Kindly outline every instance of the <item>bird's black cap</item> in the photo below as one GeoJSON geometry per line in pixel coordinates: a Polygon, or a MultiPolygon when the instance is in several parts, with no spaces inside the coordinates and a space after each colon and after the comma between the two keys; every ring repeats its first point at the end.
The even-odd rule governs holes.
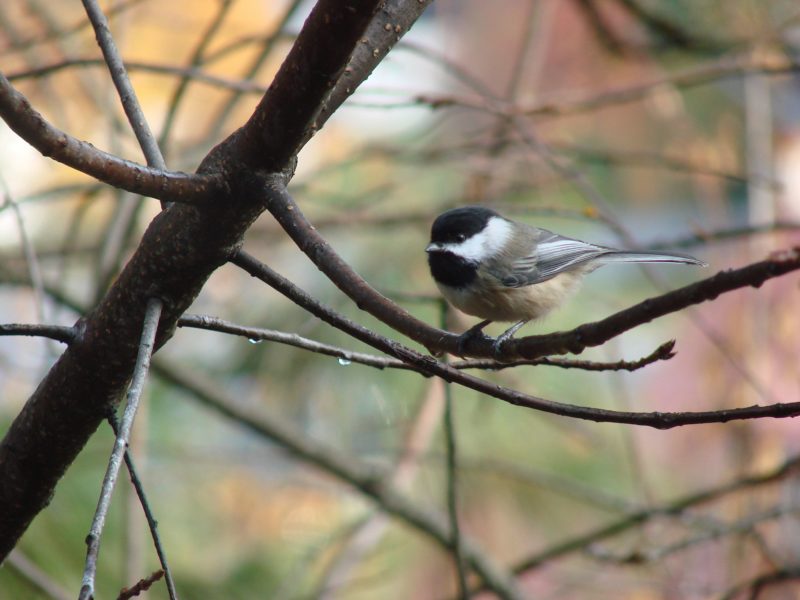
{"type": "Polygon", "coordinates": [[[440,243],[449,243],[462,241],[482,231],[492,217],[500,216],[495,211],[481,206],[467,206],[449,210],[438,216],[432,224],[431,233],[431,242],[440,243]]]}

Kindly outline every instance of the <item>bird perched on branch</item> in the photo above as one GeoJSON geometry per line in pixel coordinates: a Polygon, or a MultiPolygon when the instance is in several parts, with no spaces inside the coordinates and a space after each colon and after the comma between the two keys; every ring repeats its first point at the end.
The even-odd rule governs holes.
{"type": "Polygon", "coordinates": [[[503,344],[527,322],[542,317],[562,304],[577,288],[583,276],[608,263],[678,263],[707,266],[704,262],[685,254],[622,250],[587,243],[505,218],[493,210],[479,206],[467,206],[446,211],[433,221],[430,242],[426,249],[431,275],[445,298],[458,309],[483,320],[460,336],[459,348],[462,353],[467,340],[482,333],[484,327],[493,321],[516,322],[494,341],[494,352],[499,356],[503,344]]]}

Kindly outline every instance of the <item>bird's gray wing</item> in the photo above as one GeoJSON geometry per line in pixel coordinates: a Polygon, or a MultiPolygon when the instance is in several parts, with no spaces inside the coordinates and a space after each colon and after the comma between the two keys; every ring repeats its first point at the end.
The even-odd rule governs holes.
{"type": "Polygon", "coordinates": [[[520,258],[510,261],[499,261],[490,268],[490,272],[506,287],[522,287],[542,282],[552,278],[560,273],[593,260],[614,250],[562,236],[546,230],[536,229],[532,237],[535,241],[520,258]]]}

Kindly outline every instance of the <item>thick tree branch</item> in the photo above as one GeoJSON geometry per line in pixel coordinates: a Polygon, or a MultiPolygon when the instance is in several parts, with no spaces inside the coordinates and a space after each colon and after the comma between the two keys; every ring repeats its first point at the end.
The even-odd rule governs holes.
{"type": "MultiPolygon", "coordinates": [[[[9,552],[35,515],[47,504],[59,479],[121,394],[133,372],[140,328],[147,299],[157,296],[164,306],[155,348],[159,348],[170,336],[177,320],[195,298],[211,273],[235,252],[245,231],[265,208],[263,193],[249,182],[251,166],[266,166],[287,174],[311,124],[359,41],[379,2],[322,0],[309,17],[251,123],[214,149],[199,168],[207,177],[181,175],[190,183],[178,186],[174,175],[146,169],[99,152],[51,127],[8,82],[0,75],[0,113],[22,137],[47,154],[113,184],[170,201],[198,201],[217,193],[218,199],[199,208],[177,203],[157,216],[146,231],[136,252],[95,310],[79,322],[79,333],[49,372],[10,427],[0,447],[0,561],[9,552]],[[162,177],[143,186],[141,180],[155,175],[162,177]]],[[[284,186],[288,175],[277,175],[284,186]]]]}
{"type": "Polygon", "coordinates": [[[408,30],[433,0],[418,0],[414,3],[403,0],[386,0],[370,23],[361,40],[350,58],[347,66],[328,97],[315,125],[318,129],[362,83],[368,78],[377,65],[408,30]]]}
{"type": "Polygon", "coordinates": [[[234,136],[237,158],[250,167],[276,172],[284,170],[319,127],[317,120],[331,91],[344,72],[350,55],[357,47],[373,16],[381,4],[381,0],[349,0],[344,4],[339,0],[320,0],[313,9],[282,67],[249,120],[234,136]]]}

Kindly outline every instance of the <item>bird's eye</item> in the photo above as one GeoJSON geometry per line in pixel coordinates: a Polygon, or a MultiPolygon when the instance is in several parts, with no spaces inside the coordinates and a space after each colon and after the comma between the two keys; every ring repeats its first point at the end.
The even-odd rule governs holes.
{"type": "Polygon", "coordinates": [[[464,242],[466,239],[466,235],[464,234],[458,234],[456,237],[457,242],[462,243],[460,242],[464,242]]]}

